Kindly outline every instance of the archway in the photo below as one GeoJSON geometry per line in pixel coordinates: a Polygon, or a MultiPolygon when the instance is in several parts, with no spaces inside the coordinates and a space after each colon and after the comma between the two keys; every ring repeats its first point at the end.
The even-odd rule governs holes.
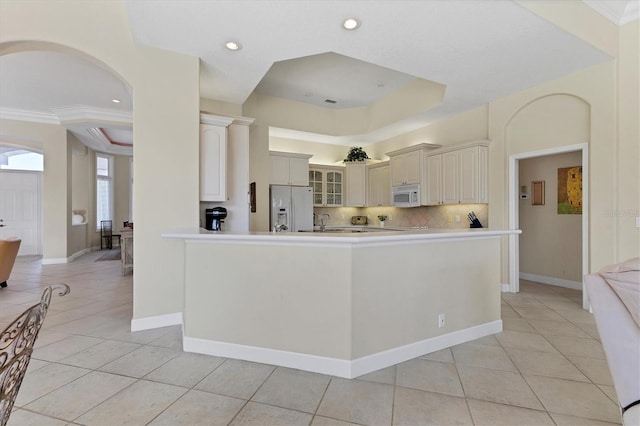
{"type": "MultiPolygon", "coordinates": [[[[18,85],[3,84],[3,87],[13,87],[3,93],[3,110],[2,139],[17,141],[22,145],[41,152],[47,158],[45,170],[41,175],[44,210],[41,214],[42,239],[44,243],[43,263],[62,263],[67,262],[99,245],[99,235],[96,224],[95,153],[127,154],[121,143],[108,137],[107,131],[115,128],[120,131],[127,128],[132,134],[132,91],[129,84],[115,71],[97,59],[81,51],[57,44],[26,41],[0,44],[0,54],[3,61],[3,80],[14,78],[18,85]],[[114,87],[118,89],[118,95],[107,97],[106,92],[114,87]],[[120,110],[111,107],[112,98],[120,101],[120,110]],[[83,211],[83,222],[73,221],[83,211]],[[25,103],[12,103],[18,97],[25,103]],[[46,60],[48,67],[37,66],[46,60]],[[105,97],[101,103],[95,101],[105,97]]],[[[122,195],[113,199],[125,205],[118,209],[113,206],[113,211],[124,211],[122,221],[130,220],[131,187],[129,158],[122,169],[128,175],[120,181],[122,195]]],[[[132,146],[128,146],[129,156],[133,155],[132,146]]]]}
{"type": "MultiPolygon", "coordinates": [[[[530,182],[519,182],[520,161],[535,158],[548,158],[553,155],[579,151],[581,155],[582,179],[582,206],[581,217],[554,217],[554,223],[559,221],[563,224],[574,228],[579,235],[571,237],[577,242],[575,249],[579,263],[573,265],[573,272],[567,277],[567,268],[556,271],[551,263],[555,263],[556,267],[563,262],[570,263],[566,251],[551,255],[548,247],[537,247],[543,254],[538,261],[544,274],[521,273],[520,244],[517,237],[511,238],[509,246],[511,292],[519,291],[519,278],[534,277],[537,282],[582,289],[583,293],[583,308],[588,309],[587,294],[583,289],[582,278],[589,270],[588,258],[589,164],[588,140],[590,139],[590,107],[588,103],[576,96],[564,94],[554,94],[536,99],[525,105],[515,113],[505,128],[505,145],[509,162],[509,226],[514,229],[520,227],[520,204],[524,201],[520,195],[527,196],[526,191],[521,191],[522,187],[528,188],[530,182]],[[555,262],[548,262],[548,255],[557,257],[555,262]]],[[[563,238],[564,232],[551,232],[549,240],[563,238]]],[[[556,196],[548,201],[547,210],[556,208],[556,196]]],[[[553,187],[551,193],[555,194],[557,184],[553,175],[548,178],[553,187]]],[[[543,226],[529,232],[548,232],[543,226]]],[[[528,241],[527,256],[531,256],[531,241],[528,241]]],[[[560,247],[564,244],[558,243],[554,246],[560,247]]]]}

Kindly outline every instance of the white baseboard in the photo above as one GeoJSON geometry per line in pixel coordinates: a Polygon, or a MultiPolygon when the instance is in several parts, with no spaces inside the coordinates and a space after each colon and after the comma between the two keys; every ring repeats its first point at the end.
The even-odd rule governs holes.
{"type": "Polygon", "coordinates": [[[353,360],[351,368],[351,378],[356,377],[384,368],[430,353],[473,340],[503,331],[502,320],[497,320],[492,322],[486,323],[417,342],[353,360]]]}
{"type": "Polygon", "coordinates": [[[91,248],[87,248],[73,254],[73,255],[69,257],[69,262],[70,262],[83,255],[89,253],[94,250],[91,248]]]}
{"type": "Polygon", "coordinates": [[[519,275],[520,279],[542,283],[551,285],[579,290],[583,290],[583,283],[581,282],[574,281],[557,278],[526,273],[521,272],[519,275]]]}
{"type": "Polygon", "coordinates": [[[189,337],[183,337],[183,348],[184,352],[190,352],[263,363],[342,377],[350,379],[351,362],[347,360],[279,350],[259,347],[207,340],[189,337]]]}
{"type": "Polygon", "coordinates": [[[95,250],[92,246],[91,248],[86,248],[77,252],[73,254],[67,258],[60,258],[42,259],[41,263],[44,265],[58,264],[62,264],[69,263],[81,256],[95,250]]]}
{"type": "Polygon", "coordinates": [[[501,284],[501,290],[503,293],[506,292],[510,292],[511,288],[510,284],[501,284]]]}
{"type": "Polygon", "coordinates": [[[132,332],[145,330],[158,328],[175,325],[183,325],[183,315],[181,311],[176,313],[166,314],[162,315],[140,318],[131,320],[131,330],[132,332]]]}
{"type": "Polygon", "coordinates": [[[69,262],[69,258],[55,258],[45,259],[43,258],[41,262],[42,265],[62,264],[68,263],[69,262]]]}
{"type": "Polygon", "coordinates": [[[207,340],[184,336],[183,341],[183,351],[263,363],[331,375],[350,379],[418,357],[426,354],[502,331],[502,320],[494,321],[399,347],[353,360],[340,359],[252,346],[207,340]]]}

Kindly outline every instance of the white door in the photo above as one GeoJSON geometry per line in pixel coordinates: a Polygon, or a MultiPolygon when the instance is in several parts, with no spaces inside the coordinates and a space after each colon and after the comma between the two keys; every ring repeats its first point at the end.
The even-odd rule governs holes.
{"type": "Polygon", "coordinates": [[[18,255],[41,255],[41,225],[40,213],[42,173],[29,171],[0,171],[0,238],[5,238],[13,236],[23,239],[18,255]]]}

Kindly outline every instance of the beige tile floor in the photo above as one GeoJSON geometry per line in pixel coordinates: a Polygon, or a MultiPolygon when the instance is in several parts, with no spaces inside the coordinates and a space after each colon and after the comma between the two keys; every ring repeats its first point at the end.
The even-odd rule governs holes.
{"type": "Polygon", "coordinates": [[[198,425],[345,425],[352,424],[383,425],[471,424],[482,425],[607,425],[621,422],[613,386],[592,315],[580,309],[581,292],[523,281],[520,294],[503,294],[502,312],[505,332],[440,351],[352,380],[255,363],[181,352],[180,326],[133,333],[129,331],[132,308],[132,277],[121,277],[119,261],[94,261],[102,254],[95,251],[68,264],[41,266],[39,257],[19,258],[7,289],[0,290],[0,329],[38,299],[43,286],[62,282],[72,286],[71,294],[60,299],[55,295],[8,425],[63,425],[67,424],[106,425],[198,425]]]}

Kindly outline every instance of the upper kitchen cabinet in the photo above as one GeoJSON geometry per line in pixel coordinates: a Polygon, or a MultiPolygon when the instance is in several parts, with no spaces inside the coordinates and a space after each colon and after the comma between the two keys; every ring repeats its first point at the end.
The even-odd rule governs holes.
{"type": "Polygon", "coordinates": [[[390,169],[389,161],[379,163],[368,166],[368,206],[391,206],[391,192],[390,169]]]}
{"type": "Polygon", "coordinates": [[[200,123],[200,201],[226,201],[227,173],[227,128],[234,120],[230,118],[201,114],[200,123]]]}
{"type": "Polygon", "coordinates": [[[487,181],[488,177],[488,150],[489,140],[470,143],[444,148],[428,153],[426,158],[427,178],[425,204],[430,205],[488,203],[487,181]]]}
{"type": "Polygon", "coordinates": [[[303,186],[309,186],[309,160],[313,155],[304,154],[270,151],[269,155],[270,159],[270,184],[303,186]]]}
{"type": "MultiPolygon", "coordinates": [[[[219,116],[202,113],[200,117],[200,202],[218,202],[227,209],[229,214],[225,222],[225,230],[239,232],[249,230],[250,207],[248,201],[249,175],[249,127],[253,122],[253,118],[233,116],[219,116]]],[[[205,208],[210,205],[201,206],[202,215],[205,208]]]]}
{"type": "Polygon", "coordinates": [[[387,153],[390,158],[390,165],[391,185],[396,186],[408,184],[421,184],[423,180],[424,167],[423,162],[425,152],[441,147],[437,145],[423,143],[387,153]]]}
{"type": "Polygon", "coordinates": [[[345,162],[346,181],[347,185],[346,192],[346,206],[355,207],[365,207],[367,204],[367,189],[368,179],[367,166],[366,162],[362,161],[360,162],[345,162]]]}
{"type": "Polygon", "coordinates": [[[311,164],[309,167],[309,183],[313,190],[313,203],[315,207],[336,207],[343,206],[344,201],[345,179],[345,168],[338,166],[331,166],[315,165],[311,164]]]}

